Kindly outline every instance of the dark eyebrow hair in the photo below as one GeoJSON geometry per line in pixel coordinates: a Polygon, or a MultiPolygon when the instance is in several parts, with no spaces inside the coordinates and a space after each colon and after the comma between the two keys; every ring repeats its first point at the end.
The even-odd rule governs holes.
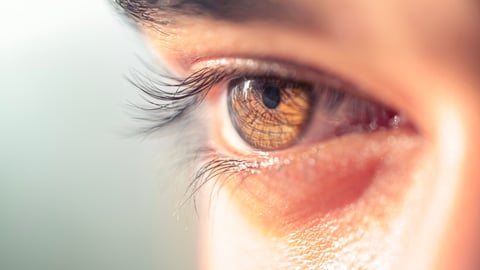
{"type": "Polygon", "coordinates": [[[190,17],[203,17],[225,21],[240,22],[255,20],[272,20],[278,23],[289,22],[305,22],[309,17],[305,10],[298,10],[298,2],[287,0],[113,0],[123,13],[125,14],[135,22],[142,25],[152,27],[160,27],[174,24],[176,17],[182,15],[190,17]]]}

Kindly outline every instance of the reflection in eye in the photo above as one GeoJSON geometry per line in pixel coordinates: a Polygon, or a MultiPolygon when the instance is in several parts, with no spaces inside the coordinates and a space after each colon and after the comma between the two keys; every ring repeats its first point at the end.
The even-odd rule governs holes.
{"type": "Polygon", "coordinates": [[[228,96],[229,110],[231,121],[241,137],[251,145],[256,148],[263,150],[275,150],[286,147],[293,143],[299,136],[310,117],[310,109],[312,102],[312,92],[309,85],[286,81],[279,79],[265,79],[261,78],[251,79],[242,79],[234,80],[229,83],[229,91],[228,96]]]}

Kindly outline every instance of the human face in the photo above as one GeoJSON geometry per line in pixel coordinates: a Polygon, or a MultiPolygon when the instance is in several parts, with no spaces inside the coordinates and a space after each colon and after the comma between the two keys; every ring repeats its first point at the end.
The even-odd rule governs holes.
{"type": "Polygon", "coordinates": [[[173,94],[147,88],[147,94],[164,102],[200,96],[183,107],[173,102],[174,114],[163,113],[160,126],[189,111],[203,119],[201,123],[209,153],[200,163],[204,164],[193,187],[198,187],[201,227],[200,247],[201,269],[480,269],[480,199],[480,167],[476,158],[480,147],[480,19],[478,2],[465,0],[419,1],[392,0],[352,1],[312,0],[139,1],[116,0],[135,21],[172,73],[187,80],[183,82],[184,91],[173,94]],[[194,113],[188,107],[201,100],[194,113]]]}

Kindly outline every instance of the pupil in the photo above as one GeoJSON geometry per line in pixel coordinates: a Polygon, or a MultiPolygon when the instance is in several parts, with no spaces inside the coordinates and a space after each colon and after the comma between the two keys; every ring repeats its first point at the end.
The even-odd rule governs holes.
{"type": "Polygon", "coordinates": [[[266,86],[262,94],[262,100],[265,106],[270,109],[274,109],[279,106],[279,105],[281,101],[280,93],[280,89],[278,87],[272,86],[266,86]]]}

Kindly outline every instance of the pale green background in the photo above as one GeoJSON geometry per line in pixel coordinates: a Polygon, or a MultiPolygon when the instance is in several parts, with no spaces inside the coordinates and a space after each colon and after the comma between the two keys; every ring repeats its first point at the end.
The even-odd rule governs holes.
{"type": "Polygon", "coordinates": [[[184,180],[177,177],[165,160],[172,160],[167,145],[172,145],[171,140],[155,136],[143,140],[138,137],[127,137],[138,125],[130,119],[125,105],[129,101],[138,101],[137,92],[123,77],[132,66],[138,65],[137,55],[149,57],[139,37],[114,12],[107,0],[62,1],[58,0],[0,1],[0,270],[111,270],[194,269],[196,248],[193,239],[195,220],[190,204],[176,212],[182,199],[184,180]]]}

